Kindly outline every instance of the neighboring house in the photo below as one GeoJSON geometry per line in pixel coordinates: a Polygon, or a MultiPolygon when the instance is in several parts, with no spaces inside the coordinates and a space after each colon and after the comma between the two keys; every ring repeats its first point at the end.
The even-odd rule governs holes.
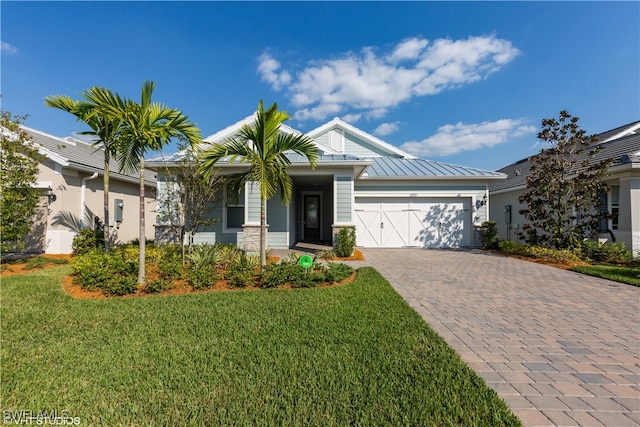
{"type": "MultiPolygon", "coordinates": [[[[72,253],[72,240],[80,228],[93,228],[95,219],[104,220],[104,200],[103,185],[104,151],[81,141],[69,137],[59,138],[27,127],[21,126],[30,136],[44,158],[40,163],[37,185],[41,192],[40,203],[33,229],[27,240],[27,245],[23,250],[27,252],[55,254],[72,253]]],[[[110,167],[109,198],[110,220],[116,243],[127,242],[139,237],[139,179],[137,175],[133,176],[118,173],[118,164],[111,160],[110,167]]],[[[153,239],[155,218],[155,173],[148,171],[146,185],[146,236],[153,239]]]]}
{"type": "MultiPolygon", "coordinates": [[[[602,241],[610,241],[623,242],[636,256],[640,254],[640,121],[599,134],[595,144],[600,144],[602,148],[595,157],[594,161],[610,158],[612,163],[609,169],[612,174],[605,179],[610,189],[608,194],[602,196],[602,206],[613,215],[612,219],[603,221],[600,227],[600,237],[602,241]]],[[[526,180],[530,173],[530,162],[528,157],[497,171],[508,175],[504,181],[492,181],[490,185],[490,219],[497,222],[498,235],[501,239],[517,241],[522,226],[526,221],[519,211],[527,207],[517,200],[526,188],[526,180]]]]}
{"type": "MultiPolygon", "coordinates": [[[[292,203],[288,206],[282,206],[279,193],[267,203],[268,248],[290,248],[300,241],[335,243],[337,232],[344,227],[356,227],[357,246],[375,248],[398,247],[470,247],[478,245],[477,226],[487,219],[488,183],[505,178],[502,174],[473,168],[453,165],[417,158],[337,118],[307,133],[316,143],[320,153],[317,167],[313,171],[306,158],[293,153],[287,154],[291,164],[289,170],[294,185],[292,203]]],[[[222,191],[208,214],[220,220],[217,224],[196,234],[196,243],[211,242],[233,243],[251,252],[259,250],[260,200],[257,184],[249,183],[239,196],[222,191]]],[[[238,132],[243,125],[252,125],[256,116],[252,115],[206,138],[205,142],[211,144],[221,143],[238,132]]],[[[147,166],[156,169],[172,165],[183,156],[179,152],[167,158],[148,161],[147,166]]],[[[218,164],[220,175],[246,170],[246,166],[221,160],[218,164]]],[[[158,195],[166,188],[166,178],[158,173],[158,195]]],[[[301,133],[283,124],[281,132],[301,133]]],[[[158,223],[155,230],[160,234],[166,226],[158,223]]]]}

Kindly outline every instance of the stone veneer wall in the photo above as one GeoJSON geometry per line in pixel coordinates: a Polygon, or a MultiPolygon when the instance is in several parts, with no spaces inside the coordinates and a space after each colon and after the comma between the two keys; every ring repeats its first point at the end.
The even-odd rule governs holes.
{"type": "Polygon", "coordinates": [[[245,252],[250,253],[260,253],[260,225],[251,225],[243,224],[243,248],[245,252]]]}

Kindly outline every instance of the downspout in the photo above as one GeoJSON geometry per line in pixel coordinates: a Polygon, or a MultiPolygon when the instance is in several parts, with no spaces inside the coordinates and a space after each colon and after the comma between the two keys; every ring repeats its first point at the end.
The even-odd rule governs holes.
{"type": "Polygon", "coordinates": [[[85,194],[86,188],[86,181],[94,179],[98,176],[98,172],[95,173],[88,177],[82,178],[81,191],[80,213],[80,217],[81,221],[85,228],[89,228],[91,225],[87,223],[85,216],[86,216],[86,198],[85,194]]]}

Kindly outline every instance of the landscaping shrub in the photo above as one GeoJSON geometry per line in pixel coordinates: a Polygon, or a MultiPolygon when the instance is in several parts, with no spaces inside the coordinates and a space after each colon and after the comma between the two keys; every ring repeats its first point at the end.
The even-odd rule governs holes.
{"type": "Polygon", "coordinates": [[[189,261],[190,261],[192,266],[200,267],[209,266],[214,266],[218,264],[222,261],[223,257],[223,253],[217,245],[205,244],[195,245],[192,250],[188,257],[189,261]]]}
{"type": "Polygon", "coordinates": [[[356,241],[355,227],[345,227],[340,229],[337,236],[336,243],[336,254],[340,257],[350,257],[354,252],[356,241]]]}
{"type": "Polygon", "coordinates": [[[619,264],[623,264],[631,262],[633,259],[632,253],[628,251],[624,243],[601,243],[597,241],[584,241],[581,246],[583,255],[587,260],[606,263],[619,264]]]}
{"type": "Polygon", "coordinates": [[[305,272],[305,269],[302,269],[301,273],[296,276],[291,283],[292,287],[297,288],[309,288],[318,286],[320,284],[325,282],[325,275],[323,272],[310,270],[305,272]]]}
{"type": "Polygon", "coordinates": [[[318,253],[317,256],[320,259],[333,259],[337,257],[335,250],[331,249],[327,249],[329,250],[325,250],[318,253]]]}
{"type": "Polygon", "coordinates": [[[200,265],[196,266],[192,266],[187,272],[187,280],[190,285],[195,289],[202,289],[210,287],[218,280],[218,275],[214,266],[212,265],[200,265]]]}
{"type": "Polygon", "coordinates": [[[85,254],[95,249],[103,248],[104,242],[104,231],[101,229],[96,230],[90,229],[81,229],[72,240],[72,250],[75,255],[80,255],[85,254]]]}
{"type": "Polygon", "coordinates": [[[233,287],[238,287],[253,286],[256,282],[256,268],[259,263],[259,256],[257,266],[255,260],[256,256],[248,256],[243,254],[238,261],[231,265],[228,271],[228,275],[229,285],[233,287]]]}
{"type": "Polygon", "coordinates": [[[552,261],[561,262],[577,262],[582,260],[580,249],[574,250],[565,249],[559,250],[541,246],[531,246],[509,241],[500,241],[499,246],[500,250],[507,253],[529,257],[540,258],[544,258],[552,261]]]}
{"type": "Polygon", "coordinates": [[[77,256],[71,260],[71,264],[77,275],[82,287],[89,290],[100,290],[109,295],[121,295],[134,292],[136,287],[137,273],[137,258],[128,256],[126,251],[121,249],[116,249],[105,252],[99,249],[95,249],[87,254],[77,256]]]}
{"type": "Polygon", "coordinates": [[[328,283],[332,283],[339,282],[346,279],[353,273],[354,269],[350,266],[346,264],[340,263],[332,263],[328,263],[329,267],[325,273],[325,278],[328,283]]]}
{"type": "Polygon", "coordinates": [[[103,287],[100,289],[107,295],[118,295],[116,296],[126,295],[135,292],[137,285],[137,277],[133,275],[117,275],[104,283],[103,287]]]}
{"type": "Polygon", "coordinates": [[[562,249],[561,250],[550,248],[538,246],[529,247],[528,256],[539,258],[543,258],[562,263],[567,262],[578,262],[582,260],[581,254],[580,250],[576,250],[562,249]]]}
{"type": "Polygon", "coordinates": [[[294,281],[296,277],[297,277],[303,273],[303,269],[295,263],[286,260],[282,260],[279,264],[268,264],[263,271],[260,280],[261,287],[268,288],[277,287],[294,281]]]}
{"type": "Polygon", "coordinates": [[[483,249],[498,249],[500,240],[497,236],[497,223],[494,221],[486,221],[481,224],[480,230],[481,244],[483,249]]]}
{"type": "Polygon", "coordinates": [[[144,290],[148,293],[157,293],[171,288],[172,284],[171,281],[164,279],[161,278],[157,279],[149,279],[146,281],[144,290]]]}
{"type": "Polygon", "coordinates": [[[217,244],[216,247],[220,255],[220,259],[219,264],[220,268],[225,269],[234,264],[238,262],[243,255],[242,250],[235,245],[223,245],[217,244]]]}
{"type": "Polygon", "coordinates": [[[524,244],[522,244],[507,240],[498,242],[499,249],[503,252],[520,255],[527,255],[529,246],[524,244]]]}

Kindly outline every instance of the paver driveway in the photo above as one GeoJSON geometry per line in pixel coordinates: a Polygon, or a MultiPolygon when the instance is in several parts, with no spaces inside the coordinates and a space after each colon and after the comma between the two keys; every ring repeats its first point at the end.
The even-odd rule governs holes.
{"type": "Polygon", "coordinates": [[[640,288],[582,275],[572,272],[480,251],[460,251],[405,249],[364,249],[366,261],[352,266],[373,265],[406,300],[508,404],[527,426],[551,425],[606,426],[640,426],[640,288]]]}

